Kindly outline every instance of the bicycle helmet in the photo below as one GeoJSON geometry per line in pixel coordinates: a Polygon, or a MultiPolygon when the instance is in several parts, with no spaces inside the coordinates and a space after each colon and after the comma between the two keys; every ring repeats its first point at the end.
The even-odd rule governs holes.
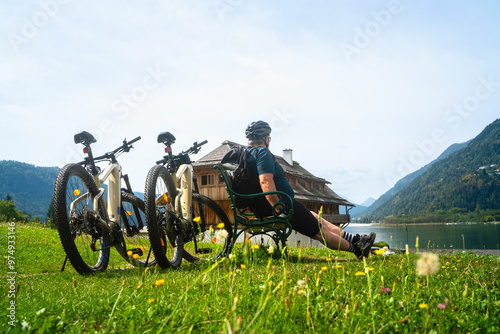
{"type": "Polygon", "coordinates": [[[247,128],[245,131],[246,138],[250,140],[255,141],[261,140],[263,139],[271,133],[271,128],[268,123],[259,120],[259,121],[252,122],[247,128]]]}

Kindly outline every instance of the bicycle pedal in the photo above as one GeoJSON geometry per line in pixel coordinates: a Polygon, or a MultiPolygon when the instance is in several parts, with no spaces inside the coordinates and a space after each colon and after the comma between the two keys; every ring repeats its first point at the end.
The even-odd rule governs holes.
{"type": "MultiPolygon", "coordinates": [[[[128,249],[127,253],[130,253],[131,251],[131,255],[136,254],[140,255],[138,256],[143,256],[143,249],[139,248],[136,248],[132,249],[128,249]]],[[[130,254],[129,255],[130,257],[130,254]]]]}
{"type": "Polygon", "coordinates": [[[202,254],[206,254],[211,253],[211,249],[207,248],[198,248],[197,252],[195,253],[202,254]]]}

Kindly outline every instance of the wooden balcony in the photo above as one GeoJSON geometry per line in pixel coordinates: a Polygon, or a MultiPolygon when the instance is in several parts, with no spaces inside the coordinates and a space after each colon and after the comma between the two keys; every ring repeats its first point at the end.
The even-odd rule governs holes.
{"type": "Polygon", "coordinates": [[[350,223],[351,219],[350,215],[344,214],[337,214],[335,215],[324,215],[323,218],[331,223],[341,227],[343,228],[347,226],[350,223]]]}

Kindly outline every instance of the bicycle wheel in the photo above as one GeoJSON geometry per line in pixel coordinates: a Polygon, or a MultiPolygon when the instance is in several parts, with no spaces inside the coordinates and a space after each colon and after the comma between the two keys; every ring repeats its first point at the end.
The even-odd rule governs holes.
{"type": "Polygon", "coordinates": [[[107,221],[107,215],[103,199],[99,197],[98,208],[94,207],[93,201],[98,192],[97,186],[89,173],[81,166],[77,164],[68,164],[62,168],[57,177],[54,190],[54,218],[63,247],[70,262],[77,272],[81,274],[89,274],[105,270],[108,266],[110,253],[109,244],[109,235],[107,230],[96,216],[96,212],[100,218],[107,221]]]}
{"type": "Polygon", "coordinates": [[[148,232],[151,245],[156,261],[161,268],[178,267],[182,261],[182,244],[183,238],[180,226],[174,209],[176,190],[173,180],[167,169],[160,165],[152,167],[147,176],[145,188],[145,207],[146,219],[148,226],[148,232]]]}
{"type": "Polygon", "coordinates": [[[184,237],[183,254],[183,258],[191,262],[202,260],[211,260],[219,258],[225,255],[231,241],[232,233],[232,229],[231,224],[227,216],[221,207],[215,202],[209,198],[200,194],[194,193],[192,198],[193,202],[192,228],[190,228],[191,234],[184,237]]]}
{"type": "Polygon", "coordinates": [[[124,244],[114,246],[124,259],[135,266],[145,267],[150,266],[154,266],[156,262],[151,248],[147,230],[144,201],[130,193],[121,192],[121,229],[124,241],[124,244]]]}

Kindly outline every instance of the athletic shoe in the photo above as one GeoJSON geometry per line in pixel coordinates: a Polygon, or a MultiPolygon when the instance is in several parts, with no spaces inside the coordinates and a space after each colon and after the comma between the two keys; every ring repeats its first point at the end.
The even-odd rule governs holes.
{"type": "Polygon", "coordinates": [[[364,257],[368,258],[369,254],[370,254],[371,248],[374,242],[376,237],[376,233],[372,232],[368,235],[362,235],[358,241],[354,244],[355,248],[354,254],[355,254],[358,259],[362,259],[364,257]]]}

